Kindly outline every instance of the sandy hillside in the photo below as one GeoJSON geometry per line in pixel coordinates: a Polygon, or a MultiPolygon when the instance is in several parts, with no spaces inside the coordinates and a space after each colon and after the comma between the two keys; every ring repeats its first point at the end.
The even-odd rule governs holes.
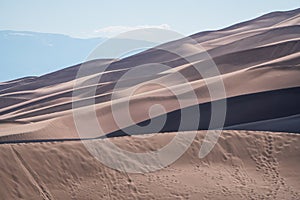
{"type": "MultiPolygon", "coordinates": [[[[26,77],[6,82],[0,83],[0,199],[169,199],[300,199],[300,77],[300,9],[290,11],[270,13],[220,30],[203,32],[158,46],[122,59],[98,59],[70,67],[38,77],[26,77]],[[85,147],[82,142],[101,147],[110,142],[121,148],[134,153],[152,152],[169,143],[178,132],[184,137],[178,147],[169,152],[170,158],[181,146],[182,142],[192,134],[196,134],[196,138],[186,152],[175,162],[160,170],[149,173],[126,173],[111,169],[97,160],[85,147]],[[198,155],[201,144],[211,141],[204,139],[208,128],[215,130],[224,125],[224,129],[216,145],[206,157],[200,159],[198,155]],[[152,68],[120,80],[128,71],[141,70],[141,66],[150,63],[162,64],[169,67],[156,70],[152,68]],[[130,96],[130,114],[133,120],[120,127],[115,117],[127,120],[124,114],[130,96]],[[149,129],[136,129],[136,124],[146,128],[152,122],[165,122],[159,130],[149,129]],[[74,121],[75,117],[80,117],[82,125],[80,138],[74,121]],[[221,105],[225,102],[227,112],[222,114],[222,106],[217,107],[217,116],[212,110],[213,105],[221,105]],[[103,132],[94,129],[89,123],[94,120],[100,123],[103,132]],[[82,77],[76,78],[82,66],[88,69],[82,77]],[[189,114],[199,109],[201,120],[189,114]],[[213,66],[217,66],[219,74],[210,73],[213,66]],[[160,105],[164,109],[152,111],[153,105],[160,105]],[[214,91],[221,95],[214,96],[208,88],[215,87],[214,91]],[[187,119],[187,124],[181,128],[181,118],[187,119]],[[212,127],[213,115],[220,118],[212,127]],[[128,132],[148,137],[128,136],[128,132]],[[95,109],[95,116],[91,117],[90,108],[95,109]],[[221,83],[225,91],[215,86],[221,83]],[[101,70],[109,64],[106,72],[101,70]],[[113,90],[120,83],[118,90],[113,90]],[[94,105],[87,104],[94,101],[94,105]]],[[[125,160],[122,166],[125,168],[140,162],[143,172],[152,167],[143,157],[139,160],[125,160]]],[[[112,149],[104,149],[99,154],[111,162],[119,162],[112,149]]],[[[152,159],[153,163],[160,161],[152,159]]]]}
{"type": "MultiPolygon", "coordinates": [[[[205,131],[199,131],[195,140],[188,150],[181,158],[171,165],[161,170],[155,172],[142,174],[130,174],[118,172],[103,165],[90,155],[80,141],[68,142],[51,142],[1,145],[0,180],[0,196],[4,199],[271,199],[299,199],[300,191],[299,161],[300,153],[300,135],[283,133],[240,131],[224,131],[212,152],[203,159],[199,159],[198,154],[200,145],[203,141],[205,131]]],[[[127,137],[112,138],[108,139],[119,145],[121,148],[137,152],[153,151],[172,138],[176,133],[167,133],[165,134],[154,134],[151,138],[145,139],[127,137]]],[[[94,143],[100,142],[94,139],[94,143]]]]}
{"type": "MultiPolygon", "coordinates": [[[[119,131],[120,127],[116,124],[112,115],[111,105],[117,105],[127,97],[134,86],[144,84],[130,99],[131,107],[130,111],[135,123],[126,125],[128,126],[149,121],[149,108],[155,104],[161,104],[168,115],[168,125],[163,128],[164,132],[176,131],[173,121],[177,119],[182,108],[192,109],[199,107],[203,114],[202,119],[209,119],[211,114],[209,107],[210,102],[228,97],[227,117],[225,123],[225,128],[232,129],[265,130],[292,132],[300,132],[299,121],[300,108],[298,104],[299,100],[300,74],[299,66],[300,56],[300,9],[291,11],[270,13],[252,20],[231,26],[222,30],[203,32],[191,36],[196,43],[191,42],[190,38],[185,38],[158,46],[163,49],[150,49],[138,54],[119,60],[96,60],[83,64],[89,71],[79,80],[75,80],[78,69],[83,65],[77,65],[39,77],[29,77],[11,81],[0,84],[0,141],[64,139],[77,138],[73,116],[73,112],[82,106],[72,109],[72,103],[82,105],[95,98],[96,115],[103,129],[103,134],[122,135],[119,131]],[[159,63],[169,66],[172,70],[149,70],[149,74],[139,75],[119,81],[120,77],[130,70],[139,68],[139,66],[148,63],[159,63]],[[213,100],[208,88],[222,79],[226,92],[213,100]],[[210,75],[204,78],[195,69],[205,73],[211,68],[212,60],[221,74],[220,76],[210,75]],[[122,91],[112,100],[113,90],[117,83],[122,85],[122,91]],[[178,105],[178,95],[183,99],[194,101],[186,103],[183,107],[178,105]],[[168,85],[168,87],[157,87],[146,83],[149,81],[168,85]],[[105,73],[99,71],[108,63],[110,64],[105,73]],[[213,60],[205,55],[199,46],[206,50],[213,60]],[[188,82],[183,82],[178,78],[178,74],[182,75],[188,82]],[[100,81],[92,84],[94,79],[102,74],[100,81]],[[180,57],[167,51],[181,52],[180,57]],[[189,96],[193,90],[197,97],[189,96]],[[77,85],[76,81],[80,81],[83,85],[77,85]],[[95,89],[95,95],[90,90],[95,89]],[[283,125],[277,127],[278,122],[283,125]],[[74,85],[79,86],[73,90],[74,85]]],[[[209,121],[202,120],[197,129],[207,129],[209,121]]],[[[98,137],[102,135],[88,134],[83,137],[98,137]]],[[[156,117],[160,119],[162,113],[158,113],[150,118],[156,117]]],[[[122,109],[117,113],[123,113],[122,109]]]]}

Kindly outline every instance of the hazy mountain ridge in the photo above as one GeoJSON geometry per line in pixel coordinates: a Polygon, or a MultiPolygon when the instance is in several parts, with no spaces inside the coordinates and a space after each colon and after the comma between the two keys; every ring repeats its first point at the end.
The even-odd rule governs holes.
{"type": "Polygon", "coordinates": [[[60,69],[71,65],[80,63],[85,61],[85,59],[96,46],[105,40],[105,38],[95,38],[87,39],[73,38],[66,35],[59,34],[43,33],[24,31],[13,31],[8,30],[4,31],[0,31],[0,44],[1,42],[0,53],[1,65],[3,69],[8,68],[10,69],[1,73],[0,80],[7,80],[10,76],[12,80],[18,77],[44,74],[48,72],[60,69]]]}

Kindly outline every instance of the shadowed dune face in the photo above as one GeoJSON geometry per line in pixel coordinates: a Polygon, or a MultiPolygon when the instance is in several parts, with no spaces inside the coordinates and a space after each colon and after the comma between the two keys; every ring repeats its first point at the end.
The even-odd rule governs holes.
{"type": "MultiPolygon", "coordinates": [[[[198,42],[194,44],[186,38],[160,45],[163,49],[184,52],[186,56],[192,63],[172,53],[157,48],[153,48],[129,57],[117,60],[94,60],[84,64],[88,69],[88,73],[78,81],[86,83],[84,87],[73,88],[80,65],[74,66],[39,77],[28,77],[6,82],[0,84],[0,142],[31,140],[73,139],[78,137],[73,117],[72,103],[83,104],[94,99],[97,118],[105,134],[109,136],[124,135],[124,131],[116,123],[112,115],[111,105],[117,105],[119,100],[129,95],[129,91],[139,83],[147,81],[152,81],[150,85],[145,85],[130,96],[130,113],[135,123],[143,126],[149,124],[151,120],[167,117],[166,124],[162,127],[161,132],[177,131],[181,113],[187,110],[200,109],[200,119],[198,129],[207,129],[211,116],[211,103],[221,101],[223,99],[212,99],[208,88],[222,78],[227,98],[227,111],[225,123],[225,128],[254,130],[300,132],[299,119],[300,109],[299,104],[300,70],[299,66],[300,52],[300,9],[292,11],[271,13],[255,19],[220,30],[200,33],[190,36],[198,42]],[[164,70],[120,80],[128,71],[150,63],[158,63],[168,66],[172,70],[164,70]],[[202,47],[207,51],[220,71],[220,76],[204,78],[195,69],[195,65],[200,66],[203,72],[209,71],[210,67],[209,59],[196,46],[202,47]],[[191,92],[196,92],[196,102],[183,108],[179,105],[177,97],[169,89],[176,89],[182,98],[187,100],[191,99],[191,92]],[[150,116],[149,109],[154,104],[160,104],[164,106],[165,114],[158,116],[150,116]],[[101,78],[97,85],[95,95],[91,90],[95,85],[90,85],[100,74],[101,78]],[[122,92],[115,96],[114,87],[121,82],[122,92]],[[189,82],[185,85],[177,78],[176,73],[181,74],[189,82]],[[152,82],[166,83],[170,88],[156,86],[152,82]],[[106,64],[110,64],[105,72],[100,71],[106,64]],[[191,91],[183,90],[187,85],[191,86],[191,91]]],[[[126,127],[122,127],[130,130],[131,124],[126,127]]],[[[139,134],[148,133],[139,130],[139,134]]]]}

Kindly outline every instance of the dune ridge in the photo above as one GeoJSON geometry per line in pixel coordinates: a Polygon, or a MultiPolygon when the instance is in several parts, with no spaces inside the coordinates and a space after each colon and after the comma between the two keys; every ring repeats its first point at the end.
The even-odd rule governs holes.
{"type": "MultiPolygon", "coordinates": [[[[299,106],[295,103],[283,103],[285,101],[297,102],[298,96],[297,92],[292,92],[288,99],[284,97],[287,91],[300,86],[299,75],[299,65],[300,35],[298,30],[300,25],[300,8],[292,11],[271,13],[221,30],[198,33],[191,36],[199,44],[190,44],[186,38],[160,45],[165,49],[177,49],[194,62],[188,64],[186,60],[168,52],[153,48],[129,57],[117,60],[102,59],[91,61],[85,64],[89,69],[89,73],[80,80],[87,82],[94,79],[102,73],[101,81],[97,84],[96,94],[90,94],[89,89],[95,87],[91,84],[84,88],[76,88],[77,91],[83,91],[84,98],[71,96],[74,92],[73,88],[77,72],[81,65],[74,66],[39,77],[33,77],[23,78],[0,84],[0,140],[4,141],[18,136],[19,140],[30,138],[53,139],[70,138],[78,138],[72,116],[72,102],[83,103],[95,98],[96,103],[95,108],[100,121],[103,121],[105,133],[109,134],[118,131],[118,127],[113,121],[109,104],[116,104],[127,96],[126,91],[146,80],[173,84],[168,88],[157,88],[150,85],[142,88],[139,92],[133,95],[131,99],[133,110],[143,110],[143,112],[130,112],[137,124],[149,120],[147,108],[156,103],[164,103],[168,117],[180,109],[176,97],[168,92],[170,88],[176,90],[185,98],[189,98],[189,92],[181,92],[189,83],[197,96],[197,104],[188,106],[206,107],[204,120],[209,114],[208,108],[205,104],[221,99],[212,99],[207,89],[206,80],[199,73],[195,73],[194,65],[199,65],[204,72],[210,67],[209,61],[194,45],[201,45],[210,55],[221,73],[220,77],[210,77],[212,83],[219,78],[223,80],[227,98],[229,98],[228,111],[229,115],[246,116],[243,112],[238,111],[231,106],[231,99],[237,99],[241,105],[249,106],[250,96],[258,100],[250,106],[255,107],[256,115],[238,123],[228,117],[224,127],[241,127],[250,130],[258,130],[287,131],[284,127],[279,126],[260,128],[254,124],[267,120],[274,120],[299,114],[299,106]],[[161,71],[140,77],[122,80],[123,91],[117,99],[111,99],[114,88],[119,78],[125,73],[136,66],[153,62],[168,65],[173,70],[161,71]],[[285,111],[286,115],[277,115],[272,113],[273,107],[268,110],[262,110],[274,99],[268,99],[264,97],[259,97],[263,92],[276,93],[275,98],[282,102],[276,105],[279,112],[285,111]],[[185,84],[178,80],[176,73],[183,75],[189,82],[185,84]],[[108,70],[103,73],[100,68],[110,62],[108,70]],[[259,116],[269,115],[264,118],[259,116]],[[205,60],[199,60],[202,56],[205,60]]],[[[289,131],[300,132],[299,122],[294,120],[289,131]]],[[[176,130],[170,127],[162,130],[166,132],[176,130]]],[[[208,127],[201,125],[200,130],[208,127]]]]}

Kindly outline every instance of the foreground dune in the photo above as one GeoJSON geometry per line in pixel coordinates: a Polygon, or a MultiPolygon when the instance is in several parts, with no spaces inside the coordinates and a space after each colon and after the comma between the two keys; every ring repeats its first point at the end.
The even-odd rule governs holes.
{"type": "MultiPolygon", "coordinates": [[[[223,132],[212,152],[202,160],[198,156],[200,146],[203,141],[206,131],[199,131],[193,143],[181,158],[166,168],[151,173],[137,174],[129,174],[113,170],[105,166],[89,154],[80,141],[68,142],[52,142],[9,144],[0,146],[1,161],[0,166],[0,196],[4,199],[141,199],[294,199],[298,199],[300,194],[300,177],[299,173],[300,159],[300,135],[283,133],[243,131],[228,131],[223,132]]],[[[176,133],[166,133],[164,134],[153,134],[151,138],[144,139],[128,137],[108,138],[122,148],[137,152],[153,151],[173,137],[176,133]]],[[[97,143],[97,139],[91,142],[97,143]]]]}

